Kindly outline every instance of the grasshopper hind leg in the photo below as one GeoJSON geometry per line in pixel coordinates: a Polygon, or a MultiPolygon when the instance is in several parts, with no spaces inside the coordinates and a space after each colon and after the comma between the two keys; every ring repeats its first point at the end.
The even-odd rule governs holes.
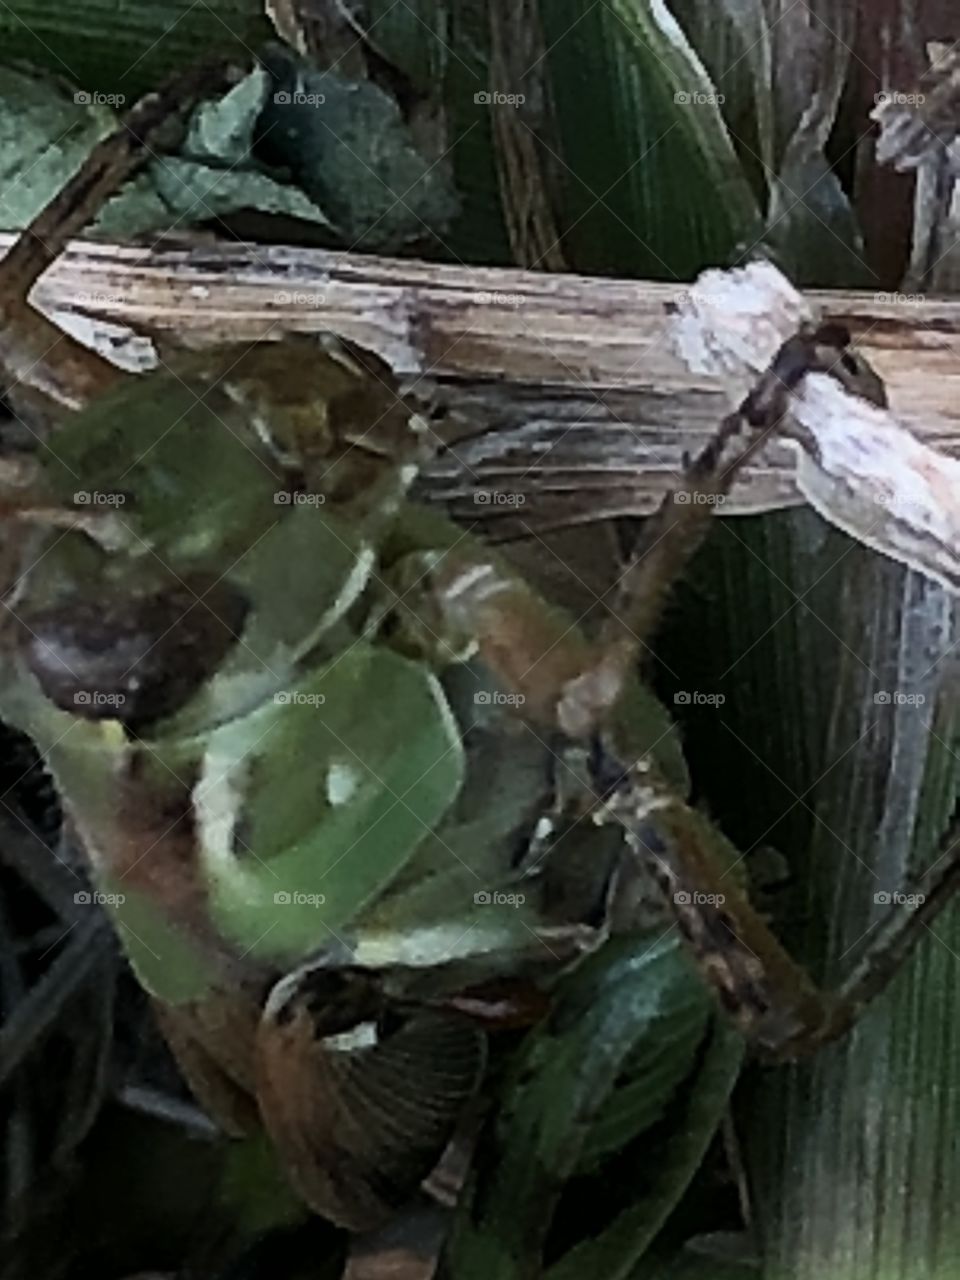
{"type": "Polygon", "coordinates": [[[835,991],[823,991],[814,984],[802,966],[792,959],[749,901],[715,849],[720,837],[708,821],[669,790],[646,759],[623,770],[605,753],[598,781],[602,817],[621,825],[629,850],[660,890],[700,970],[744,1035],[766,1055],[778,1061],[803,1057],[847,1033],[874,997],[880,995],[906,962],[932,920],[960,887],[960,804],[939,842],[931,867],[909,885],[903,901],[877,929],[862,957],[835,991]]]}

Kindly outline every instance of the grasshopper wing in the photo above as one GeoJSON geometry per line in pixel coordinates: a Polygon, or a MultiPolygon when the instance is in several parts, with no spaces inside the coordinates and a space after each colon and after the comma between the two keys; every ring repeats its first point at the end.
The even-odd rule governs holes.
{"type": "Polygon", "coordinates": [[[421,1010],[399,1020],[385,1010],[366,977],[328,971],[292,975],[274,987],[259,1028],[257,1044],[258,1099],[264,1124],[285,1162],[290,1180],[314,1210],[350,1230],[366,1230],[384,1223],[403,1205],[434,1168],[455,1130],[464,1107],[478,1087],[485,1066],[486,1038],[468,1019],[454,1014],[421,1010]]]}

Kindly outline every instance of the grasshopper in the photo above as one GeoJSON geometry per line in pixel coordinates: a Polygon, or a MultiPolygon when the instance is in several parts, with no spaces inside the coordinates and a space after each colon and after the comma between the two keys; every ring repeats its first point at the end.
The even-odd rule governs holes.
{"type": "Polygon", "coordinates": [[[843,1034],[897,968],[960,877],[955,817],[931,871],[836,994],[821,993],[780,944],[727,870],[722,836],[685,799],[683,768],[663,740],[668,721],[638,679],[638,650],[655,631],[668,591],[708,531],[714,505],[694,498],[722,494],[787,414],[791,394],[809,370],[831,373],[855,392],[880,395],[839,325],[806,328],[785,344],[764,376],[693,460],[646,527],[604,623],[589,636],[479,540],[409,498],[417,473],[443,443],[443,420],[377,356],[331,333],[183,354],[152,374],[131,378],[45,325],[25,301],[31,283],[155,137],[171,106],[165,97],[143,103],[18,242],[0,268],[9,403],[42,432],[42,449],[6,462],[14,479],[3,505],[19,568],[7,585],[0,712],[43,751],[129,958],[194,1095],[231,1135],[265,1127],[295,1188],[312,1209],[355,1231],[378,1225],[405,1204],[440,1159],[483,1080],[490,1037],[538,1017],[555,977],[626,924],[639,894],[654,895],[685,938],[700,971],[750,1042],[773,1058],[795,1058],[843,1034]]]}

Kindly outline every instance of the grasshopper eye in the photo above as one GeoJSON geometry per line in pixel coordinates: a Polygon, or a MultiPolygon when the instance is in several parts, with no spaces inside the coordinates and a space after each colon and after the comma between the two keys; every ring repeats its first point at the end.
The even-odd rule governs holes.
{"type": "Polygon", "coordinates": [[[248,607],[245,596],[225,582],[181,582],[149,595],[131,595],[114,590],[70,598],[24,617],[26,662],[48,698],[58,707],[88,719],[115,719],[135,730],[174,713],[216,670],[241,631],[248,607]]]}

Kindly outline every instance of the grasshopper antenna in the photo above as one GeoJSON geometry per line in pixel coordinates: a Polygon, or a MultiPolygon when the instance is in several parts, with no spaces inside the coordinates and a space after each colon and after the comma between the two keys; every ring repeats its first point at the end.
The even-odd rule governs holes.
{"type": "Polygon", "coordinates": [[[600,639],[600,651],[618,654],[617,664],[625,674],[659,624],[666,598],[705,539],[716,508],[731,489],[742,469],[780,426],[789,411],[790,397],[808,371],[831,373],[851,392],[875,399],[871,384],[860,378],[858,367],[849,350],[851,336],[843,326],[829,321],[816,328],[807,325],[783,344],[767,369],[734,411],[727,415],[696,457],[687,462],[680,480],[645,523],[640,543],[617,583],[600,639]]]}

